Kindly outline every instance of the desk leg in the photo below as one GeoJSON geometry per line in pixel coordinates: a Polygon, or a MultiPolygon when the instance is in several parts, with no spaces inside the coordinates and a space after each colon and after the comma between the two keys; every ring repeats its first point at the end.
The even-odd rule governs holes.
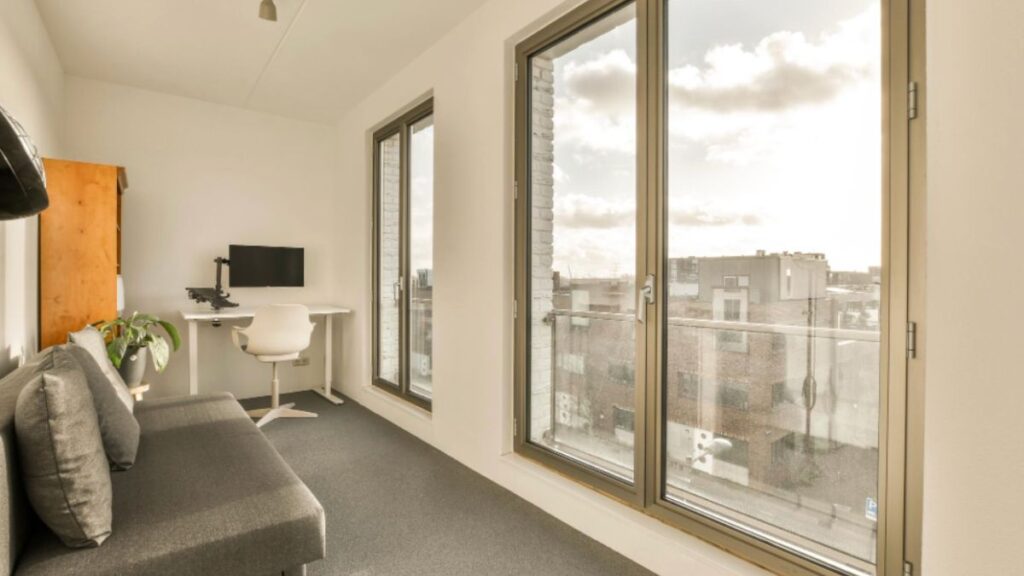
{"type": "Polygon", "coordinates": [[[198,395],[198,322],[193,320],[188,322],[189,336],[189,395],[198,395]]]}
{"type": "Polygon", "coordinates": [[[332,378],[333,326],[333,315],[325,314],[325,371],[324,375],[325,379],[323,390],[316,389],[315,391],[323,397],[334,404],[339,405],[344,403],[343,399],[338,397],[333,394],[332,385],[332,378]]]}

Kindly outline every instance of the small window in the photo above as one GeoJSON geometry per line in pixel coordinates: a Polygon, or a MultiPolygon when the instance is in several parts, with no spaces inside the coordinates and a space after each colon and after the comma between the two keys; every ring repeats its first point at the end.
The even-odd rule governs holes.
{"type": "Polygon", "coordinates": [[[742,314],[742,301],[738,299],[726,299],[724,302],[724,306],[723,319],[727,321],[737,322],[741,320],[742,314]]]}
{"type": "Polygon", "coordinates": [[[778,406],[788,401],[787,394],[787,388],[785,380],[784,381],[776,382],[772,385],[772,407],[778,406]]]}
{"type": "Polygon", "coordinates": [[[374,175],[374,340],[374,384],[428,409],[431,405],[433,352],[432,339],[433,305],[433,100],[420,104],[374,133],[373,171],[374,175]]]}
{"type": "Polygon", "coordinates": [[[699,397],[700,389],[700,378],[696,373],[685,371],[679,372],[679,393],[683,398],[692,399],[696,399],[699,397]]]}
{"type": "Polygon", "coordinates": [[[717,391],[717,401],[719,405],[745,411],[749,408],[749,395],[747,385],[740,383],[725,383],[718,386],[717,391]]]}
{"type": "Polygon", "coordinates": [[[614,363],[609,365],[609,375],[611,379],[620,383],[627,383],[632,384],[635,378],[635,369],[633,365],[628,363],[614,363]]]}
{"type": "Polygon", "coordinates": [[[633,410],[627,408],[623,408],[619,406],[613,406],[614,421],[614,425],[616,429],[630,432],[634,431],[635,414],[633,410]]]}

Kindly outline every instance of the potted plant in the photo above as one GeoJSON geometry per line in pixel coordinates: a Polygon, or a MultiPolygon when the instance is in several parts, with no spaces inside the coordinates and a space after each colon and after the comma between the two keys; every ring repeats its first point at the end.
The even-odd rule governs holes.
{"type": "Polygon", "coordinates": [[[154,368],[160,373],[167,367],[172,346],[174,351],[179,349],[181,342],[180,336],[175,326],[154,316],[136,312],[127,318],[118,318],[112,321],[100,323],[97,328],[109,341],[107,348],[108,354],[112,362],[118,369],[127,385],[131,387],[139,385],[143,379],[147,355],[151,355],[154,368]],[[162,328],[172,340],[170,346],[164,336],[156,332],[157,327],[162,328]]]}

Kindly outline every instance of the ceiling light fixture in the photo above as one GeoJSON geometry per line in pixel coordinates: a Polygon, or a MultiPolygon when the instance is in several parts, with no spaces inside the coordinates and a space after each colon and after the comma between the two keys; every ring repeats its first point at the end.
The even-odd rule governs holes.
{"type": "Polygon", "coordinates": [[[277,22],[277,9],[273,0],[262,0],[259,9],[259,18],[273,22],[277,22]]]}

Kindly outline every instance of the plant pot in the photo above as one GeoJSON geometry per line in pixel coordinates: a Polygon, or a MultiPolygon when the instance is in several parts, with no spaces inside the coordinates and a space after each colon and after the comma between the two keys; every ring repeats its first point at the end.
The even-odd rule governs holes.
{"type": "Polygon", "coordinates": [[[148,349],[144,347],[140,348],[133,347],[128,349],[121,362],[119,372],[128,387],[138,386],[142,382],[145,372],[148,353],[148,349]]]}

